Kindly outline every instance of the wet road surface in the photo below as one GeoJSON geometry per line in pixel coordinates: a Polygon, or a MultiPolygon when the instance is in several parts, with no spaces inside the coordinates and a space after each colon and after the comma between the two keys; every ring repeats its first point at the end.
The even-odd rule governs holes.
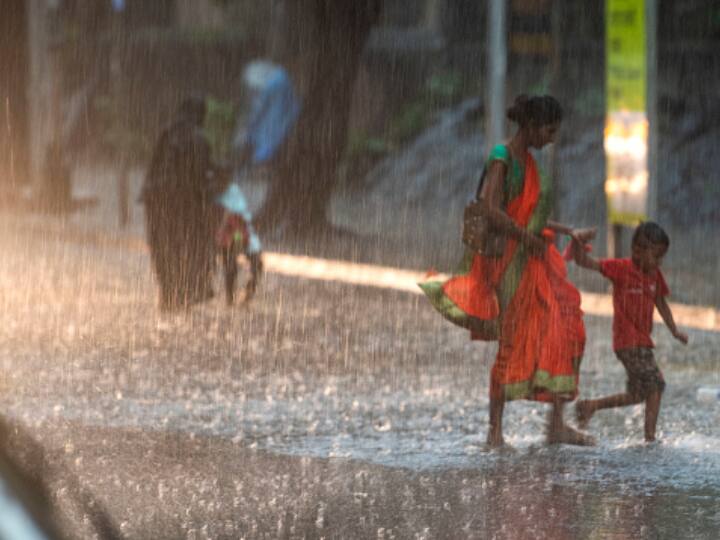
{"type": "MultiPolygon", "coordinates": [[[[487,380],[495,346],[469,342],[465,333],[443,321],[419,295],[269,275],[253,303],[227,310],[220,298],[178,316],[161,316],[155,308],[155,292],[146,253],[46,239],[14,231],[0,234],[3,263],[0,273],[0,378],[3,411],[26,425],[48,450],[52,463],[66,467],[99,499],[128,538],[715,538],[720,521],[720,403],[696,401],[697,386],[720,384],[719,335],[692,330],[689,348],[674,344],[665,328],[656,326],[657,357],[668,382],[659,424],[660,443],[649,447],[642,443],[642,407],[599,413],[590,427],[601,443],[596,448],[546,447],[543,442],[544,407],[529,402],[508,405],[505,436],[512,449],[488,453],[483,445],[487,424],[487,380]]],[[[624,373],[611,352],[609,319],[587,317],[588,345],[582,371],[582,395],[595,396],[623,389],[624,373]]],[[[62,473],[51,482],[59,508],[67,509],[69,527],[93,537],[81,514],[73,516],[62,473]]]]}

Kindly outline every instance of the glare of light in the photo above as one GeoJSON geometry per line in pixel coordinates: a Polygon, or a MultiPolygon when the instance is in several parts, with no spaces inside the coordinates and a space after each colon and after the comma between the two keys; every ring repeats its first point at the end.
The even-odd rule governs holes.
{"type": "MultiPolygon", "coordinates": [[[[361,264],[338,260],[326,259],[272,252],[266,252],[262,254],[266,272],[314,280],[331,281],[384,289],[390,289],[417,294],[423,294],[417,283],[427,281],[446,281],[451,276],[443,273],[429,273],[368,264],[361,264]]],[[[720,313],[712,307],[696,306],[688,306],[672,303],[671,307],[677,323],[685,326],[716,331],[720,330],[720,313]]],[[[584,312],[592,315],[609,317],[613,314],[612,296],[581,291],[581,305],[584,312]]]]}
{"type": "MultiPolygon", "coordinates": [[[[325,281],[335,281],[357,285],[363,285],[372,287],[407,291],[417,293],[421,292],[417,284],[426,278],[426,274],[422,272],[365,264],[350,263],[344,261],[266,252],[263,256],[263,262],[266,269],[271,272],[281,274],[325,281]]],[[[438,279],[449,277],[439,276],[438,279]]]]}
{"type": "Polygon", "coordinates": [[[648,123],[644,113],[634,113],[623,112],[610,114],[606,120],[604,143],[605,149],[609,156],[619,156],[635,158],[644,162],[648,151],[647,141],[648,137],[648,123]]]}
{"type": "Polygon", "coordinates": [[[611,177],[606,180],[605,187],[606,193],[611,196],[616,194],[625,193],[631,195],[641,195],[645,193],[647,189],[648,179],[648,175],[647,171],[641,171],[631,177],[611,177]]]}
{"type": "Polygon", "coordinates": [[[647,156],[648,147],[646,139],[636,135],[631,135],[627,136],[621,135],[606,135],[604,145],[607,153],[613,155],[629,155],[635,157],[647,156]]]}
{"type": "Polygon", "coordinates": [[[647,169],[648,147],[648,121],[644,112],[619,111],[610,113],[605,121],[604,146],[607,158],[607,174],[605,189],[611,214],[632,216],[637,220],[646,213],[647,196],[649,175],[647,169]]]}

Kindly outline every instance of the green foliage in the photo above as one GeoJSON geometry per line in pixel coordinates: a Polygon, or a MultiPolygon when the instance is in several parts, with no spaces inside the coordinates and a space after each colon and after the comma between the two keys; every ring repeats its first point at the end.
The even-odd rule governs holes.
{"type": "Polygon", "coordinates": [[[207,114],[205,122],[204,130],[209,142],[212,152],[213,159],[217,162],[223,162],[227,160],[230,154],[231,140],[236,118],[237,110],[232,102],[219,100],[209,96],[206,101],[207,105],[207,114]]]}
{"type": "Polygon", "coordinates": [[[145,160],[149,158],[153,143],[148,133],[133,128],[127,120],[127,115],[123,114],[124,108],[123,101],[116,95],[100,95],[94,100],[93,105],[100,120],[101,128],[100,144],[104,151],[115,157],[122,156],[136,160],[145,160]]]}
{"type": "MultiPolygon", "coordinates": [[[[228,101],[234,94],[233,84],[252,51],[243,32],[232,28],[216,30],[203,29],[191,30],[169,28],[165,29],[139,29],[126,39],[123,47],[117,49],[120,68],[104,94],[94,98],[94,114],[90,117],[100,137],[93,141],[103,153],[113,156],[126,156],[133,160],[148,159],[160,130],[170,122],[180,101],[185,96],[202,94],[222,97],[208,100],[208,134],[216,159],[227,157],[235,111],[228,101]]],[[[112,45],[114,34],[108,33],[103,36],[101,44],[112,45]]],[[[103,45],[99,51],[109,50],[103,45]]]]}
{"type": "MultiPolygon", "coordinates": [[[[129,41],[147,47],[165,47],[175,44],[184,44],[190,47],[197,46],[209,46],[222,45],[228,47],[240,47],[246,44],[248,40],[247,33],[242,29],[234,28],[171,28],[141,28],[133,31],[133,35],[129,37],[129,41]]],[[[120,37],[108,33],[108,40],[118,39],[125,36],[121,33],[120,37]]]]}
{"type": "Polygon", "coordinates": [[[546,72],[542,77],[542,78],[533,84],[529,85],[527,91],[528,95],[545,95],[550,93],[550,83],[551,77],[550,73],[546,72]]]}
{"type": "Polygon", "coordinates": [[[719,37],[720,39],[720,5],[714,5],[709,7],[706,15],[707,17],[707,26],[705,32],[705,37],[712,43],[714,40],[716,44],[719,37]]]}
{"type": "Polygon", "coordinates": [[[406,102],[388,119],[384,130],[381,135],[364,132],[350,132],[343,167],[351,183],[357,182],[377,160],[408,143],[416,137],[431,124],[437,111],[460,101],[468,91],[468,86],[460,73],[449,71],[432,74],[417,91],[415,98],[406,102]]]}
{"type": "Polygon", "coordinates": [[[703,195],[711,199],[717,200],[718,197],[720,197],[720,184],[713,178],[705,178],[703,181],[703,195]]]}
{"type": "Polygon", "coordinates": [[[398,113],[388,123],[387,134],[390,139],[390,147],[407,142],[416,136],[432,122],[435,113],[438,109],[450,106],[458,102],[464,97],[466,85],[461,73],[456,71],[441,71],[433,74],[426,80],[415,99],[402,106],[398,113]]]}
{"type": "Polygon", "coordinates": [[[412,140],[430,125],[438,109],[450,106],[462,99],[467,90],[466,82],[459,72],[451,71],[433,73],[417,91],[415,98],[405,103],[388,119],[383,133],[380,135],[363,132],[353,132],[349,134],[345,157],[345,167],[352,175],[361,174],[374,162],[412,140]]]}
{"type": "Polygon", "coordinates": [[[404,105],[396,116],[391,119],[388,126],[387,132],[393,147],[399,143],[403,143],[409,140],[421,132],[424,127],[428,124],[431,114],[431,110],[425,99],[421,99],[404,105]]]}
{"type": "Polygon", "coordinates": [[[433,75],[428,79],[426,86],[426,94],[428,99],[435,102],[450,104],[456,102],[462,93],[463,81],[461,74],[458,72],[446,72],[433,75]]]}
{"type": "Polygon", "coordinates": [[[354,159],[364,154],[377,155],[381,155],[385,153],[389,150],[387,141],[379,137],[373,137],[364,132],[352,132],[349,134],[346,154],[348,159],[354,159]]]}
{"type": "Polygon", "coordinates": [[[247,0],[213,0],[216,5],[223,9],[226,25],[241,30],[249,38],[263,43],[267,37],[268,24],[272,17],[273,5],[275,3],[269,1],[247,0]]]}
{"type": "MultiPolygon", "coordinates": [[[[104,95],[95,99],[94,106],[103,127],[101,131],[101,144],[105,151],[114,156],[125,156],[137,161],[141,161],[149,159],[153,144],[152,135],[147,130],[143,130],[140,126],[131,125],[123,111],[124,107],[123,102],[117,95],[104,95]]],[[[209,97],[207,101],[207,114],[204,127],[204,131],[208,139],[214,160],[220,162],[226,161],[229,157],[232,135],[235,123],[236,109],[232,103],[209,97]]]]}

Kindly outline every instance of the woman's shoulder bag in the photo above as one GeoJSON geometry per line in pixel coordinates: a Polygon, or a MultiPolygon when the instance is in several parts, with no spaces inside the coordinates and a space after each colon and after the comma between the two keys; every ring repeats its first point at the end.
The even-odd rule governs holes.
{"type": "Polygon", "coordinates": [[[488,168],[484,166],[480,179],[475,198],[464,208],[462,238],[464,244],[479,254],[488,257],[500,257],[504,254],[507,237],[489,223],[485,206],[481,200],[481,193],[488,168]]]}

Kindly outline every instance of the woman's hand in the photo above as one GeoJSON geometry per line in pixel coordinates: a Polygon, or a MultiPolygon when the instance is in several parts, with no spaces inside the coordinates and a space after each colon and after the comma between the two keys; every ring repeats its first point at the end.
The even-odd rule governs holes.
{"type": "Polygon", "coordinates": [[[576,229],[572,229],[569,236],[581,244],[584,244],[594,239],[597,233],[597,227],[591,227],[593,228],[576,229]]]}

